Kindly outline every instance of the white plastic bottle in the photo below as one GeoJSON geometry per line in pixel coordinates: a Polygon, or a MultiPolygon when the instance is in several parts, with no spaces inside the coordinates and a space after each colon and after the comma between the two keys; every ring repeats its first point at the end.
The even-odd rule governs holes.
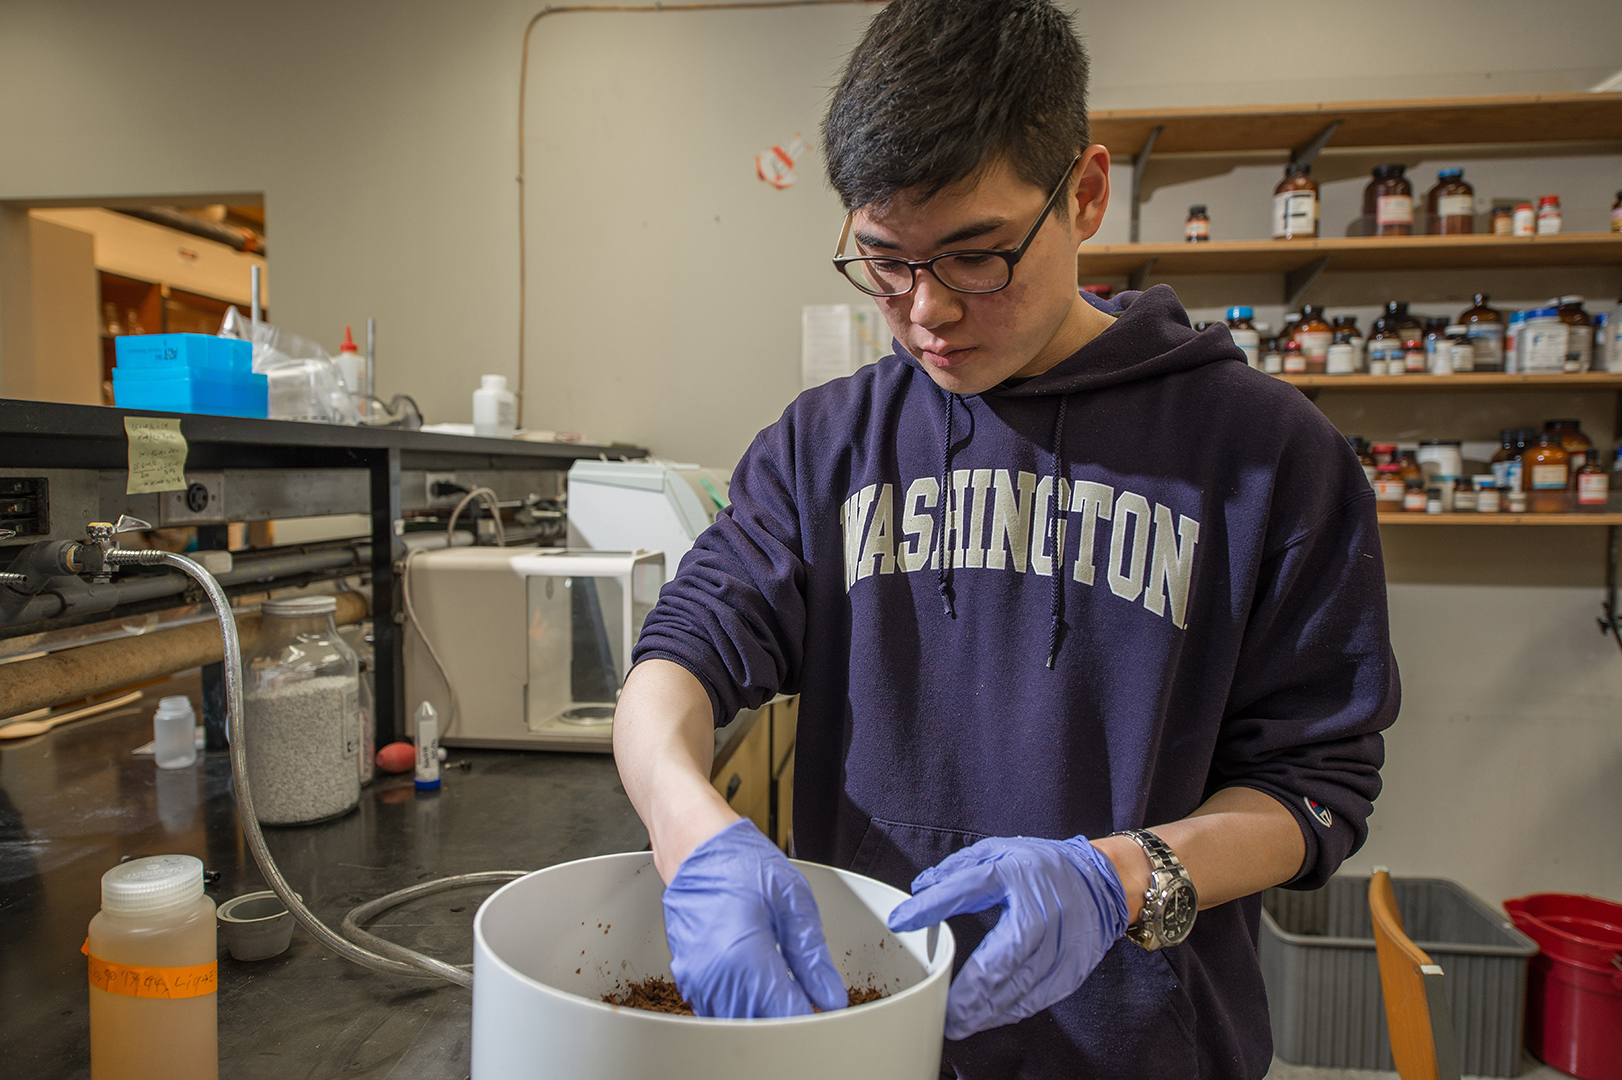
{"type": "Polygon", "coordinates": [[[185,1077],[189,1080],[216,1080],[218,1075],[216,917],[214,902],[204,894],[203,863],[190,855],[164,855],[133,860],[110,869],[101,880],[102,909],[90,922],[85,947],[89,968],[89,1019],[92,1080],[152,1080],[185,1077]]]}
{"type": "Polygon", "coordinates": [[[505,376],[487,374],[481,377],[482,386],[473,393],[473,412],[475,435],[487,437],[511,437],[516,431],[517,398],[506,388],[505,376]]]}
{"type": "Polygon", "coordinates": [[[196,716],[189,699],[183,695],[162,697],[154,716],[154,757],[158,768],[179,769],[191,766],[196,761],[195,736],[196,716]]]}
{"type": "Polygon", "coordinates": [[[337,361],[346,391],[353,396],[365,391],[365,361],[353,339],[350,325],[346,324],[344,341],[341,345],[337,361]]]}

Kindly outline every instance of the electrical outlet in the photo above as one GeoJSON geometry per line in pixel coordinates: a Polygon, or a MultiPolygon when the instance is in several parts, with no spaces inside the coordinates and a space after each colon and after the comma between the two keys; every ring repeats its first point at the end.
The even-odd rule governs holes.
{"type": "Polygon", "coordinates": [[[226,522],[224,498],[224,472],[198,472],[186,474],[187,488],[179,491],[163,492],[159,497],[159,526],[164,527],[203,524],[220,524],[226,522]]]}
{"type": "Polygon", "coordinates": [[[446,492],[442,494],[436,494],[436,486],[445,485],[453,485],[457,484],[455,472],[441,472],[427,471],[425,475],[425,487],[424,492],[426,503],[429,508],[453,508],[461,496],[461,492],[446,492]]]}

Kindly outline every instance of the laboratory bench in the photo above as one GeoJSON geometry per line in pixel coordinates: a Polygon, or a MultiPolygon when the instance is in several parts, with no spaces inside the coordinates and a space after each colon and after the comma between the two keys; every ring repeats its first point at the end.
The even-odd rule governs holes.
{"type": "MultiPolygon", "coordinates": [[[[28,739],[0,742],[0,1055],[6,1074],[49,1080],[89,1077],[88,982],[81,944],[99,905],[99,877],[123,858],[179,852],[198,856],[213,875],[207,894],[217,902],[266,887],[239,831],[226,752],[201,753],[194,767],[165,771],[134,751],[152,738],[152,712],[160,695],[185,692],[198,702],[201,682],[195,671],[144,689],[141,703],[28,739]]],[[[631,807],[609,755],[451,749],[439,793],[417,794],[410,775],[381,775],[362,790],[358,809],[324,824],[264,830],[268,845],[287,879],[320,919],[335,927],[352,906],[423,880],[478,870],[532,870],[568,860],[647,847],[647,834],[631,807]]],[[[253,964],[233,960],[220,942],[218,1018],[221,1076],[241,1080],[382,1076],[461,1080],[469,1074],[471,992],[443,982],[383,976],[330,955],[298,929],[288,952],[253,964]]],[[[439,893],[383,914],[370,927],[384,937],[460,964],[471,961],[473,914],[492,887],[439,893]]],[[[738,724],[721,742],[755,731],[759,722],[738,724]]]]}
{"type": "MultiPolygon", "coordinates": [[[[407,430],[136,410],[0,398],[1,480],[29,484],[30,497],[0,508],[0,522],[18,533],[7,543],[16,546],[43,540],[83,539],[86,522],[129,515],[160,527],[198,527],[200,547],[224,547],[227,524],[340,515],[367,515],[370,529],[353,570],[369,576],[375,641],[376,732],[380,746],[406,731],[398,564],[403,557],[407,515],[455,505],[456,496],[435,496],[435,483],[490,487],[503,500],[562,495],[569,467],[578,459],[633,459],[647,456],[644,447],[483,438],[407,430]],[[125,490],[131,451],[125,419],[152,417],[176,417],[185,441],[186,491],[129,495],[125,490]]],[[[221,717],[212,708],[204,716],[219,730],[221,717]]],[[[22,628],[29,634],[71,618],[22,628]]],[[[12,551],[0,548],[0,566],[9,563],[12,551]]]]}

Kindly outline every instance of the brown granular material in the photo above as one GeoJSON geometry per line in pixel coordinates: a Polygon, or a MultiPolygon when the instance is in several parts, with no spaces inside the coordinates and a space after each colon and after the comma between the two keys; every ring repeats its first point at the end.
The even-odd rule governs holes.
{"type": "MultiPolygon", "coordinates": [[[[673,980],[663,977],[651,977],[645,980],[620,985],[621,993],[601,995],[604,1002],[614,1005],[676,1015],[695,1015],[693,1009],[681,996],[673,980]]],[[[888,996],[886,991],[869,983],[864,986],[846,986],[850,1006],[866,1004],[888,996]]]]}

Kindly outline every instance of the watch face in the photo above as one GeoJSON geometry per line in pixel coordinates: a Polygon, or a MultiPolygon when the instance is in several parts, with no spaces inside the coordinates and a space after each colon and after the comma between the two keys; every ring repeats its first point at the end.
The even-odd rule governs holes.
{"type": "Polygon", "coordinates": [[[1183,940],[1191,930],[1197,911],[1197,895],[1192,885],[1179,878],[1171,884],[1162,903],[1161,937],[1166,944],[1175,944],[1183,940]]]}

